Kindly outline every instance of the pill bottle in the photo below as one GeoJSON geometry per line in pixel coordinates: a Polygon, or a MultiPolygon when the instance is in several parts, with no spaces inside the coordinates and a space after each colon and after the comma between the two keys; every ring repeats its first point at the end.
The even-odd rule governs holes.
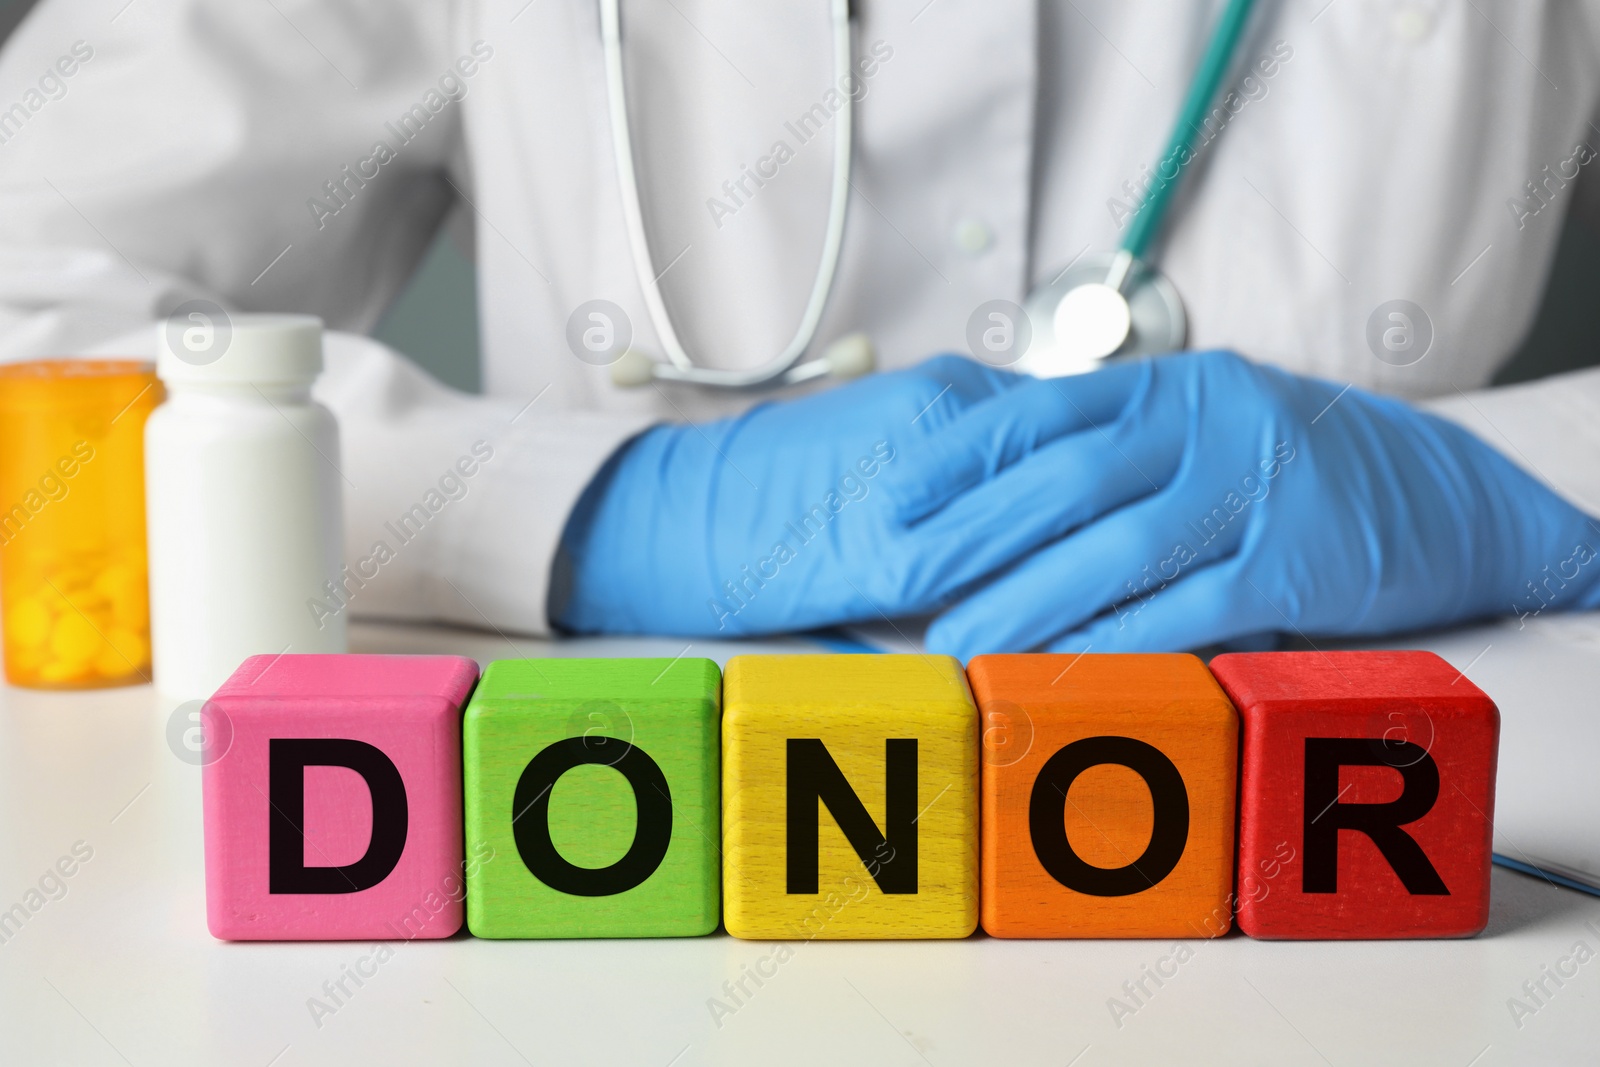
{"type": "Polygon", "coordinates": [[[164,697],[181,701],[206,699],[250,655],[345,652],[345,619],[334,594],[341,579],[342,534],[340,453],[337,425],[331,411],[312,399],[310,389],[323,366],[321,320],[299,315],[239,315],[214,319],[197,315],[190,320],[173,319],[157,325],[157,371],[169,394],[146,425],[146,471],[154,682],[164,697]]]}
{"type": "Polygon", "coordinates": [[[151,366],[137,360],[64,359],[0,364],[0,615],[7,682],[17,686],[64,689],[91,688],[148,682],[150,674],[143,469],[143,431],[147,417],[164,395],[151,366]]]}

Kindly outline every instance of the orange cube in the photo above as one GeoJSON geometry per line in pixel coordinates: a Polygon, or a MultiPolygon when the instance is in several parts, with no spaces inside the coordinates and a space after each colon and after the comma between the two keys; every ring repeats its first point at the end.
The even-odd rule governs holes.
{"type": "Polygon", "coordinates": [[[1213,937],[1231,927],[1238,736],[1238,713],[1201,661],[1192,655],[1030,655],[980,655],[967,667],[983,730],[982,763],[981,922],[992,936],[1047,938],[1213,937]]]}

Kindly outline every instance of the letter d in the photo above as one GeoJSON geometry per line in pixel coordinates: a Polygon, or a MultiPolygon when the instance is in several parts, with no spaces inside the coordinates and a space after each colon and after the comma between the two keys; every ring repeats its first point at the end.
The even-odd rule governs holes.
{"type": "Polygon", "coordinates": [[[356,892],[376,886],[395,869],[404,851],[408,827],[408,810],[405,786],[394,763],[379,749],[359,740],[339,738],[273,738],[269,740],[269,893],[335,894],[356,892]],[[367,851],[357,862],[344,866],[304,866],[304,769],[309,765],[346,767],[363,777],[371,795],[372,829],[367,851]]]}

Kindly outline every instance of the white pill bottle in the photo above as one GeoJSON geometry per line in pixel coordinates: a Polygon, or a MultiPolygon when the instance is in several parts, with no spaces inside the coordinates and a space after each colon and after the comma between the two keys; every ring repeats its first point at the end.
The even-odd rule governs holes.
{"type": "Polygon", "coordinates": [[[249,655],[345,652],[345,615],[325,609],[341,578],[342,534],[340,451],[336,418],[309,393],[323,365],[321,320],[304,315],[228,315],[215,305],[195,300],[157,327],[157,370],[169,397],[147,420],[145,453],[153,666],[156,689],[174,700],[206,700],[249,655]]]}

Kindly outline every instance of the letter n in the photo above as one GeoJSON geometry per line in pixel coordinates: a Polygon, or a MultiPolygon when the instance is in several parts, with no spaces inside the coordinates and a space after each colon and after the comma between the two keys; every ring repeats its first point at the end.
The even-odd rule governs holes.
{"type": "Polygon", "coordinates": [[[913,738],[893,738],[885,740],[885,830],[881,832],[821,740],[816,738],[787,739],[787,894],[816,894],[818,890],[820,803],[825,805],[852,848],[885,894],[917,894],[918,864],[917,852],[918,742],[913,738]]]}

